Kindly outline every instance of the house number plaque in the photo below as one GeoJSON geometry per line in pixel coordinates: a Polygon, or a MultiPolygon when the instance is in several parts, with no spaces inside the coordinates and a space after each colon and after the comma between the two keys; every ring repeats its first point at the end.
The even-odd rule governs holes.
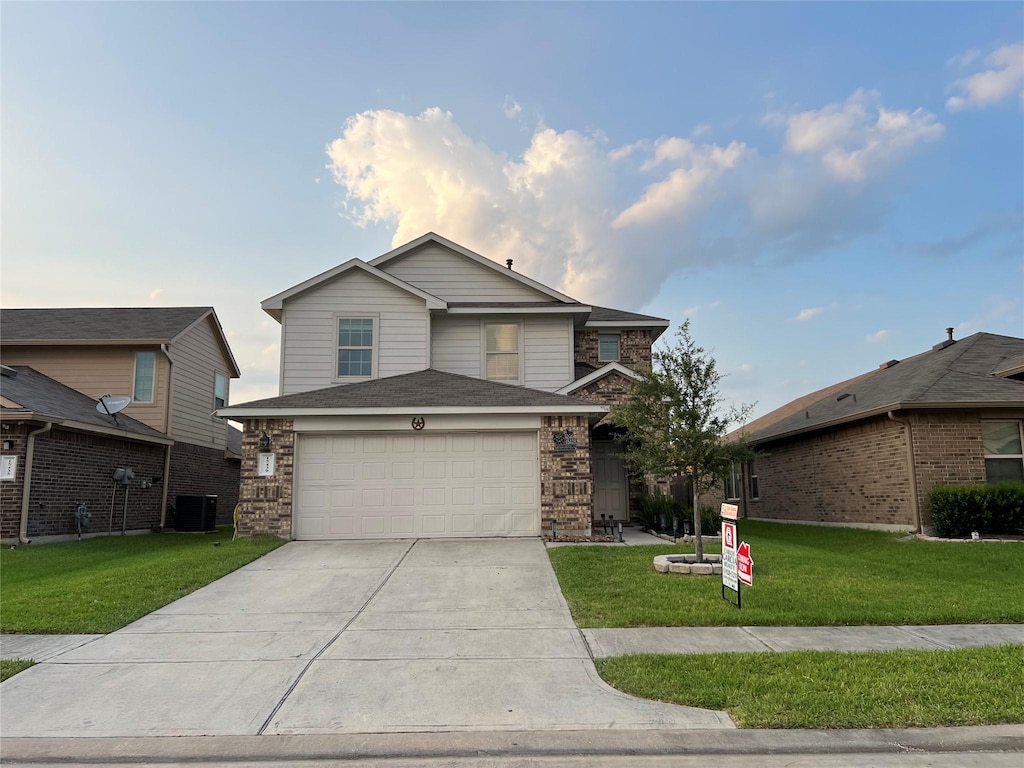
{"type": "Polygon", "coordinates": [[[553,441],[556,452],[575,452],[577,449],[577,444],[576,437],[571,429],[553,433],[553,441]]]}

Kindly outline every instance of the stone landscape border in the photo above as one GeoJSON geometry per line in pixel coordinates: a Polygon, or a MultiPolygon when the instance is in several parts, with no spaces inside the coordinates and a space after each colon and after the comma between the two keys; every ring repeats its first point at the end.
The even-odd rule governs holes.
{"type": "Polygon", "coordinates": [[[653,560],[654,570],[660,573],[667,573],[702,576],[715,575],[722,575],[721,555],[713,554],[705,554],[703,562],[698,563],[695,554],[670,554],[656,556],[653,560]]]}

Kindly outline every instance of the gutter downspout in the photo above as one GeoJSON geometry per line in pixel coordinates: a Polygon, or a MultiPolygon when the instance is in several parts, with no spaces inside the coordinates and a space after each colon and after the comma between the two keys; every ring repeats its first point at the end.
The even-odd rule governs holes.
{"type": "Polygon", "coordinates": [[[922,523],[919,502],[916,472],[916,463],[913,439],[912,425],[910,421],[896,417],[893,410],[886,413],[890,420],[906,427],[907,441],[907,454],[909,465],[911,492],[911,499],[914,513],[915,533],[922,534],[922,523]]]}
{"type": "MultiPolygon", "coordinates": [[[[159,348],[168,361],[168,383],[166,395],[165,414],[165,434],[171,438],[171,411],[173,392],[173,362],[167,344],[162,343],[159,348]]],[[[161,531],[165,529],[169,488],[172,443],[165,447],[164,467],[161,500],[161,508],[160,527],[161,531]]]]}
{"type": "Polygon", "coordinates": [[[31,481],[34,452],[35,436],[49,432],[53,427],[53,422],[46,422],[43,426],[28,433],[27,437],[21,515],[19,533],[19,542],[26,545],[31,542],[27,535],[27,531],[30,502],[31,481]]]}

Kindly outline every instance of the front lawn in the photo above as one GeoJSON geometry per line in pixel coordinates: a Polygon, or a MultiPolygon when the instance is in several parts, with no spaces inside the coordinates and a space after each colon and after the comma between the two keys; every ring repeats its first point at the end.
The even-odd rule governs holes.
{"type": "Polygon", "coordinates": [[[62,543],[24,546],[0,551],[0,631],[10,633],[109,633],[239,568],[285,543],[275,537],[257,537],[232,541],[230,528],[214,534],[163,533],[122,537],[102,537],[62,543]]]}
{"type": "Polygon", "coordinates": [[[600,674],[614,687],[634,695],[684,705],[727,711],[742,728],[893,728],[955,726],[1021,722],[1024,711],[1024,645],[948,650],[915,650],[845,653],[814,651],[782,653],[728,653],[708,655],[638,655],[595,660],[600,674]]]}
{"type": "Polygon", "coordinates": [[[1,682],[26,669],[34,664],[33,660],[19,659],[2,659],[0,662],[0,682],[1,682]]]}
{"type": "MultiPolygon", "coordinates": [[[[586,627],[766,625],[867,625],[1024,622],[1024,543],[946,543],[900,540],[904,535],[861,530],[740,521],[740,538],[750,543],[754,567],[754,587],[743,587],[743,610],[721,599],[721,577],[694,577],[654,572],[652,562],[655,555],[694,551],[690,545],[550,548],[549,555],[577,625],[586,627]]],[[[705,547],[708,552],[720,552],[719,547],[705,547]]]]}

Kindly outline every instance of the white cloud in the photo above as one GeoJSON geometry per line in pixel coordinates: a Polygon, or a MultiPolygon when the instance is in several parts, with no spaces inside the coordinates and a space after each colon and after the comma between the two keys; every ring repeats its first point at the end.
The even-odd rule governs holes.
{"type": "Polygon", "coordinates": [[[433,230],[499,262],[514,257],[518,270],[582,300],[640,309],[672,274],[724,263],[754,263],[818,255],[874,230],[886,209],[880,171],[884,161],[892,167],[909,147],[937,128],[919,113],[885,110],[874,96],[859,92],[838,111],[873,105],[874,113],[829,129],[829,120],[815,135],[810,114],[776,116],[779,126],[794,127],[786,140],[803,149],[764,155],[740,142],[716,143],[675,136],[644,138],[614,147],[602,133],[536,127],[519,157],[500,152],[467,135],[449,112],[434,107],[416,115],[387,110],[369,111],[352,116],[327,150],[333,179],[345,190],[344,214],[358,224],[391,226],[394,246],[433,230]],[[816,157],[840,147],[846,153],[865,152],[850,163],[871,173],[861,185],[840,182],[816,157]],[[871,136],[882,146],[869,146],[871,136]]]}
{"type": "Polygon", "coordinates": [[[152,290],[149,294],[149,299],[154,300],[158,298],[164,291],[163,287],[152,290]]]}
{"type": "Polygon", "coordinates": [[[787,150],[795,154],[816,155],[830,175],[836,179],[859,182],[886,171],[903,158],[918,143],[940,139],[945,129],[932,113],[920,108],[911,111],[891,110],[882,105],[878,91],[859,89],[843,103],[834,103],[817,110],[810,110],[786,117],[776,113],[766,116],[766,124],[784,124],[786,128],[785,144],[787,150]]]}
{"type": "Polygon", "coordinates": [[[868,343],[875,343],[883,341],[890,335],[890,331],[884,329],[876,332],[865,337],[865,341],[868,343]]]}
{"type": "Polygon", "coordinates": [[[753,370],[753,366],[748,363],[742,363],[737,367],[736,372],[741,374],[745,374],[749,373],[753,370]]]}
{"type": "Polygon", "coordinates": [[[951,57],[947,62],[947,66],[958,69],[962,69],[968,66],[978,59],[981,55],[981,51],[976,49],[970,49],[962,53],[951,57]]]}
{"type": "Polygon", "coordinates": [[[522,107],[515,99],[510,96],[506,96],[502,108],[505,116],[511,119],[515,117],[521,113],[522,107]]]}
{"type": "Polygon", "coordinates": [[[808,308],[800,310],[794,320],[799,321],[807,321],[819,315],[826,310],[824,307],[815,307],[813,308],[808,308]]]}
{"type": "MultiPolygon", "coordinates": [[[[946,109],[953,112],[988,107],[1013,96],[1024,99],[1024,43],[1015,43],[998,48],[986,57],[984,61],[989,68],[955,81],[949,89],[957,92],[946,101],[946,109]]],[[[973,58],[966,61],[969,65],[973,58]]]]}

